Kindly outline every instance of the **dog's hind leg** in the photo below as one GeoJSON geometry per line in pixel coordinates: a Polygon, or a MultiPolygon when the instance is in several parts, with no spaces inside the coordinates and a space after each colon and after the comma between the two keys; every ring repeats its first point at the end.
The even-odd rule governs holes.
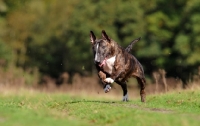
{"type": "Polygon", "coordinates": [[[145,82],[146,84],[145,78],[136,77],[139,85],[140,85],[140,90],[141,102],[145,102],[146,97],[145,90],[145,82]]]}
{"type": "Polygon", "coordinates": [[[118,83],[122,88],[123,92],[123,96],[122,101],[128,101],[128,93],[127,86],[126,82],[121,82],[117,81],[116,83],[118,83]]]}

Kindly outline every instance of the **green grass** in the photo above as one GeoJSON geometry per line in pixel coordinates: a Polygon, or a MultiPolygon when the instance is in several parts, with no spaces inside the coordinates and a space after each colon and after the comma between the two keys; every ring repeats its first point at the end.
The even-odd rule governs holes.
{"type": "Polygon", "coordinates": [[[189,91],[173,92],[165,94],[147,96],[147,103],[141,103],[139,99],[128,101],[130,102],[121,102],[120,100],[104,98],[97,98],[94,96],[77,96],[58,93],[47,94],[38,92],[32,92],[24,90],[19,93],[0,93],[0,126],[65,126],[67,125],[72,126],[76,125],[81,126],[95,125],[120,126],[131,126],[129,125],[139,126],[198,126],[200,122],[200,91],[189,91]]]}

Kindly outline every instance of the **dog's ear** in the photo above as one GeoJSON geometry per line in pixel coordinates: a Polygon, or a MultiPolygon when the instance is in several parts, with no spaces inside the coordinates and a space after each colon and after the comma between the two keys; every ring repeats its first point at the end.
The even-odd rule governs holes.
{"type": "Polygon", "coordinates": [[[93,31],[90,31],[90,38],[91,44],[95,44],[94,43],[96,39],[96,37],[93,32],[93,31]]]}
{"type": "Polygon", "coordinates": [[[106,33],[105,30],[102,30],[102,37],[110,42],[111,40],[106,33]]]}

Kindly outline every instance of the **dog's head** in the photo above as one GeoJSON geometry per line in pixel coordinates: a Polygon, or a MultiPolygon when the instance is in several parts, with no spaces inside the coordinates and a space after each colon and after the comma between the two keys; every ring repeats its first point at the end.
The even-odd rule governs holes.
{"type": "Polygon", "coordinates": [[[104,65],[106,59],[111,57],[113,55],[114,45],[113,41],[110,39],[104,30],[102,30],[102,38],[100,39],[96,39],[96,37],[92,31],[90,31],[90,39],[92,46],[94,54],[94,60],[95,64],[99,65],[100,67],[104,65]]]}

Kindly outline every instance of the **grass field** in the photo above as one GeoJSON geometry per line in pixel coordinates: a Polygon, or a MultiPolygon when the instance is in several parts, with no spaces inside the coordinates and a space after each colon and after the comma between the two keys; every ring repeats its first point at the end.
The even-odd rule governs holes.
{"type": "Polygon", "coordinates": [[[194,91],[189,90],[172,92],[166,94],[152,95],[147,95],[147,103],[141,103],[139,98],[125,102],[120,101],[121,98],[112,98],[107,94],[108,97],[95,97],[95,95],[89,95],[85,94],[81,95],[72,95],[61,93],[44,93],[32,90],[26,90],[24,89],[16,91],[8,90],[0,92],[0,126],[65,126],[67,125],[72,126],[76,125],[81,126],[95,125],[118,126],[132,126],[130,125],[139,126],[199,126],[200,122],[200,93],[198,90],[194,91]]]}

